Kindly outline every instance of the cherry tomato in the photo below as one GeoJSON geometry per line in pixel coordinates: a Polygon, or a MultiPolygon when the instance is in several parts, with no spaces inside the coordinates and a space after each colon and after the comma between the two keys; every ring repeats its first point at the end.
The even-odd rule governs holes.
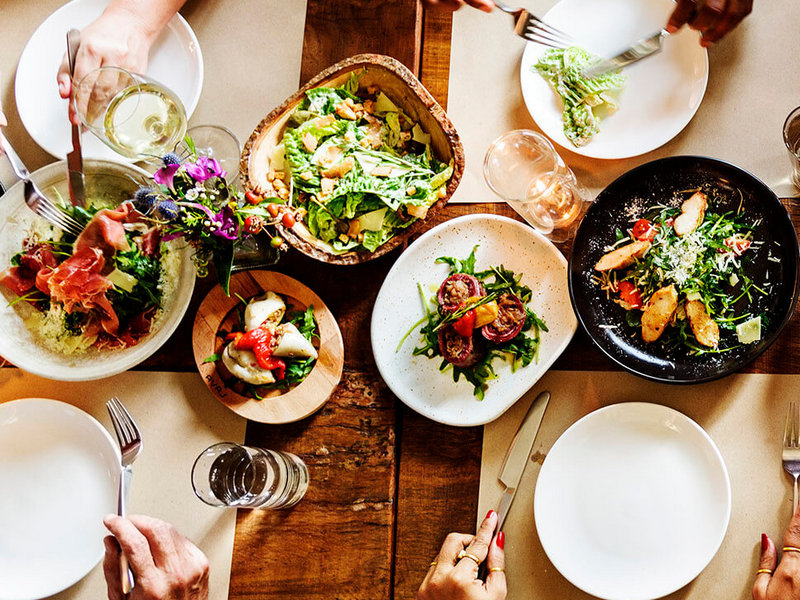
{"type": "Polygon", "coordinates": [[[269,203],[266,208],[267,208],[267,212],[274,218],[279,214],[279,207],[277,204],[273,203],[269,203]]]}
{"type": "Polygon", "coordinates": [[[633,237],[640,241],[648,241],[652,242],[657,232],[657,228],[650,223],[647,219],[639,219],[635,224],[632,230],[633,237]]]}
{"type": "Polygon", "coordinates": [[[264,223],[262,218],[256,215],[250,215],[245,218],[244,223],[244,228],[246,232],[254,235],[259,233],[262,230],[264,223]]]}
{"type": "Polygon", "coordinates": [[[293,227],[296,221],[294,215],[289,212],[283,214],[281,221],[284,227],[289,228],[293,227]]]}
{"type": "Polygon", "coordinates": [[[639,309],[643,305],[641,292],[636,288],[634,284],[629,281],[622,281],[618,283],[618,290],[620,295],[620,299],[627,303],[632,309],[639,309]]]}
{"type": "Polygon", "coordinates": [[[453,330],[460,335],[464,337],[471,337],[475,325],[476,313],[474,309],[467,312],[453,323],[453,330]]]}
{"type": "Polygon", "coordinates": [[[751,241],[747,239],[734,237],[732,238],[726,238],[724,241],[725,246],[731,249],[735,255],[739,256],[745,252],[751,245],[751,241]]]}
{"type": "Polygon", "coordinates": [[[248,203],[252,205],[258,205],[262,200],[261,196],[252,191],[247,191],[245,194],[245,198],[248,203]]]}

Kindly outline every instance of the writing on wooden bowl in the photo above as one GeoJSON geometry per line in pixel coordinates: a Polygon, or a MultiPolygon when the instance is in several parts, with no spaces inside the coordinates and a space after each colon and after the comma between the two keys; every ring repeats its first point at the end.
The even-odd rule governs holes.
{"type": "Polygon", "coordinates": [[[414,75],[397,60],[383,55],[361,54],[339,62],[319,74],[263,119],[244,146],[240,168],[244,188],[255,198],[290,206],[294,217],[278,224],[279,232],[290,245],[309,256],[323,262],[348,265],[364,262],[385,254],[425,227],[425,220],[442,208],[455,191],[464,170],[464,153],[456,130],[444,111],[414,75]]]}
{"type": "MultiPolygon", "coordinates": [[[[193,348],[196,365],[208,388],[228,408],[250,420],[275,424],[297,421],[313,413],[325,403],[340,381],[343,368],[343,341],[336,321],[329,309],[317,295],[301,283],[283,274],[266,271],[247,271],[232,276],[229,297],[218,285],[211,290],[199,307],[193,329],[193,348]],[[266,318],[268,313],[256,315],[247,310],[244,303],[265,297],[285,306],[269,331],[284,328],[293,315],[298,315],[299,330],[292,325],[293,331],[280,334],[280,344],[307,346],[315,359],[275,361],[273,374],[279,373],[272,381],[259,380],[243,381],[253,373],[241,372],[242,368],[257,367],[255,355],[247,354],[250,359],[242,361],[240,356],[233,356],[246,323],[248,332],[254,330],[252,319],[266,318]],[[308,341],[303,336],[302,316],[313,314],[315,335],[308,341]],[[298,366],[307,360],[314,366],[304,372],[299,382],[291,383],[293,365],[298,366]],[[297,339],[293,342],[288,339],[293,336],[297,339]]],[[[256,370],[256,376],[270,376],[270,371],[256,370]]]]}

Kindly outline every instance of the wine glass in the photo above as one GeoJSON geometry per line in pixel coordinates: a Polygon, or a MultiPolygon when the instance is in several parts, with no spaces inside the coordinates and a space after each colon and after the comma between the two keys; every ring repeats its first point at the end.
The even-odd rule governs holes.
{"type": "Polygon", "coordinates": [[[515,130],[501,136],[490,145],[484,161],[484,176],[491,190],[502,198],[536,229],[554,242],[565,242],[572,237],[588,206],[587,193],[578,183],[574,175],[555,150],[547,138],[531,130],[515,130]]]}
{"type": "Polygon", "coordinates": [[[142,75],[132,73],[119,67],[102,67],[89,73],[77,84],[73,98],[74,107],[80,119],[89,131],[118,153],[131,159],[142,160],[156,158],[173,150],[183,138],[186,130],[187,118],[183,104],[176,94],[164,85],[142,75]]]}
{"type": "Polygon", "coordinates": [[[238,176],[241,147],[237,138],[229,129],[216,125],[198,125],[190,128],[186,131],[186,136],[192,140],[198,155],[216,159],[227,173],[227,182],[235,184],[238,176]]]}

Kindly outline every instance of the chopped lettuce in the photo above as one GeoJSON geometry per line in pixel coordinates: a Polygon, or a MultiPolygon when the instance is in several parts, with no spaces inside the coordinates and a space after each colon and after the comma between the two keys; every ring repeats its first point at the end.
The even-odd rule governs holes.
{"type": "Polygon", "coordinates": [[[550,83],[563,101],[563,124],[565,136],[577,147],[585,146],[598,131],[602,114],[609,114],[617,109],[617,103],[613,93],[620,91],[625,85],[626,77],[618,71],[608,73],[589,79],[582,76],[582,70],[598,59],[583,49],[575,46],[565,49],[551,49],[545,52],[533,68],[550,83]]]}

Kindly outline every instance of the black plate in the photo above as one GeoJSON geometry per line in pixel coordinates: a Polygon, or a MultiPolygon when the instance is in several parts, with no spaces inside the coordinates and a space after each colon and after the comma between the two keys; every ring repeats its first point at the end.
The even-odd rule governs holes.
{"type": "Polygon", "coordinates": [[[789,215],[777,197],[766,185],[749,173],[728,163],[705,157],[679,156],[652,161],[623,174],[603,191],[589,209],[577,232],[569,263],[569,291],[574,310],[590,337],[606,355],[630,372],[652,380],[673,383],[697,383],[713,380],[732,373],[752,361],[771,345],[791,317],[798,295],[800,259],[797,236],[789,215]],[[764,244],[753,255],[752,262],[744,266],[745,272],[758,285],[770,284],[768,296],[759,295],[750,308],[755,313],[766,312],[768,322],[762,325],[762,340],[723,353],[692,356],[682,347],[670,349],[658,342],[648,344],[641,339],[640,329],[626,325],[624,308],[607,298],[604,292],[590,280],[594,266],[609,244],[614,244],[616,227],[624,231],[632,226],[632,207],[646,209],[658,203],[665,203],[677,198],[675,193],[699,187],[717,193],[725,199],[713,207],[714,212],[736,211],[741,201],[750,223],[762,219],[753,232],[754,240],[763,240],[764,244]]]}

